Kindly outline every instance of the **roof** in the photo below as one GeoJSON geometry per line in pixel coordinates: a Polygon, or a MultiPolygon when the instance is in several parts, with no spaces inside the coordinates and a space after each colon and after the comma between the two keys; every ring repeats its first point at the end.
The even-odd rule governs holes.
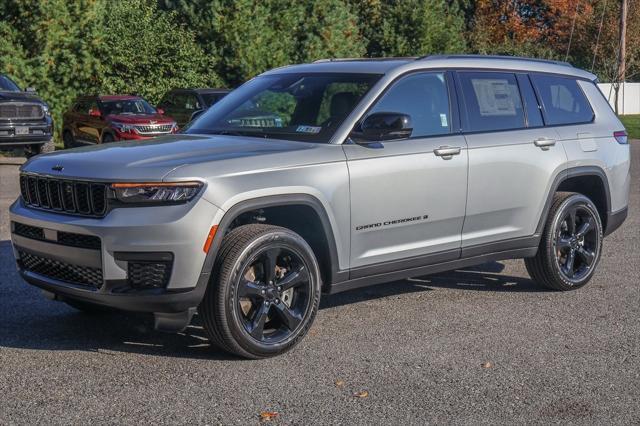
{"type": "Polygon", "coordinates": [[[172,92],[195,92],[200,94],[215,93],[227,93],[231,92],[232,89],[222,88],[176,88],[169,91],[172,92]]]}
{"type": "Polygon", "coordinates": [[[125,100],[136,99],[140,99],[143,97],[136,95],[99,95],[98,98],[101,101],[110,101],[125,100]]]}
{"type": "Polygon", "coordinates": [[[566,62],[534,58],[528,58],[508,56],[472,55],[431,55],[431,56],[400,58],[362,58],[326,59],[307,64],[294,65],[275,69],[264,74],[299,72],[333,72],[356,73],[383,74],[423,69],[439,69],[446,68],[465,69],[498,69],[520,71],[547,72],[594,80],[596,76],[588,72],[572,66],[566,62]]]}

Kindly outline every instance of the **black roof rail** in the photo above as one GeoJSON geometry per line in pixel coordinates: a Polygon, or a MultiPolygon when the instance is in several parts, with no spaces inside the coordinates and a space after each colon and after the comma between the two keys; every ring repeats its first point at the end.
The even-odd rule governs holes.
{"type": "Polygon", "coordinates": [[[416,58],[416,60],[424,60],[447,59],[490,59],[511,60],[535,62],[559,65],[573,67],[573,65],[568,62],[555,60],[535,58],[521,57],[517,56],[497,55],[468,54],[452,54],[450,55],[427,55],[416,58]]]}

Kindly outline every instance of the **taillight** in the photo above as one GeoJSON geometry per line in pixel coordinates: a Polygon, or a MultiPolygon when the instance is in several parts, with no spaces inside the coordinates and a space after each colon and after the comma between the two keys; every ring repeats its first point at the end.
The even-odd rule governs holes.
{"type": "Polygon", "coordinates": [[[614,137],[619,144],[628,144],[628,136],[626,131],[615,131],[613,134],[614,137]]]}

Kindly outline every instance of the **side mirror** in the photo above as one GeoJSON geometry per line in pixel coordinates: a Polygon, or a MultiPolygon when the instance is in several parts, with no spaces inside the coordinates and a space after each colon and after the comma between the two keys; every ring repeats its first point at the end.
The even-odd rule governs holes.
{"type": "Polygon", "coordinates": [[[36,91],[37,90],[33,87],[26,87],[24,91],[28,93],[35,93],[36,91]]]}
{"type": "Polygon", "coordinates": [[[405,139],[410,137],[413,129],[412,124],[411,117],[406,114],[390,112],[380,112],[372,114],[365,118],[361,125],[361,135],[367,141],[383,141],[405,139]]]}
{"type": "Polygon", "coordinates": [[[161,115],[164,115],[165,113],[164,109],[159,107],[157,107],[156,110],[157,113],[161,115]]]}
{"type": "Polygon", "coordinates": [[[98,117],[99,119],[102,115],[101,112],[97,109],[90,109],[89,111],[89,115],[93,117],[98,117]]]}

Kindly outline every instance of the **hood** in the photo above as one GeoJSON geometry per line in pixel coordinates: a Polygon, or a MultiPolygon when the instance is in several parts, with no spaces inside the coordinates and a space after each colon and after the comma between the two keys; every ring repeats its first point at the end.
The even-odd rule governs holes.
{"type": "Polygon", "coordinates": [[[109,120],[130,124],[171,124],[176,121],[171,117],[155,113],[156,114],[112,114],[107,116],[108,121],[109,120]],[[156,123],[151,123],[152,120],[156,123]]]}
{"type": "Polygon", "coordinates": [[[177,134],[164,136],[148,140],[119,142],[60,151],[34,157],[22,166],[23,171],[62,177],[92,180],[122,181],[127,180],[141,180],[158,181],[177,168],[191,164],[216,163],[206,167],[210,172],[217,171],[221,173],[243,169],[248,170],[270,164],[283,166],[318,161],[313,155],[296,155],[292,153],[315,149],[319,144],[247,137],[215,135],[210,136],[177,134]],[[262,157],[256,161],[250,161],[247,157],[262,157]],[[58,170],[61,166],[63,171],[53,171],[54,166],[58,170]]]}
{"type": "Polygon", "coordinates": [[[26,102],[33,102],[41,104],[45,104],[38,96],[32,93],[26,92],[18,92],[0,91],[0,102],[9,102],[13,101],[26,102]]]}

